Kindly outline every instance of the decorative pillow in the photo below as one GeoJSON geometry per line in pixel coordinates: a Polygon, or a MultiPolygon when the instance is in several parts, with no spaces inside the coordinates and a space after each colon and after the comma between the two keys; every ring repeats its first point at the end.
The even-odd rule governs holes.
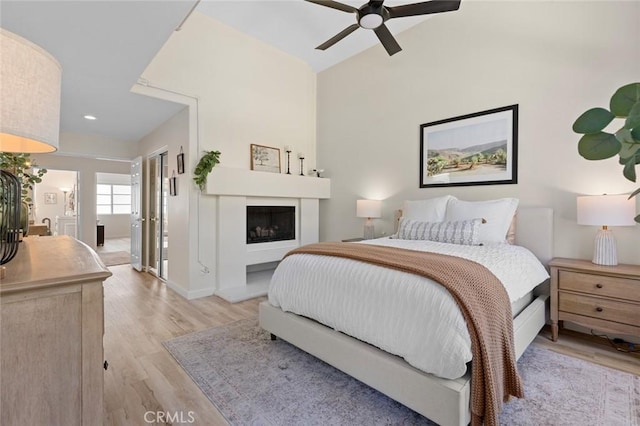
{"type": "Polygon", "coordinates": [[[464,201],[452,198],[447,205],[446,220],[451,221],[468,220],[476,218],[483,218],[487,222],[481,225],[479,232],[479,239],[480,243],[505,243],[507,233],[517,208],[519,200],[515,198],[507,198],[484,201],[464,201]]]}
{"type": "Polygon", "coordinates": [[[515,245],[516,241],[517,218],[517,211],[514,215],[509,228],[507,232],[506,239],[507,243],[511,245],[515,245]]]}
{"type": "Polygon", "coordinates": [[[409,240],[427,240],[453,244],[468,245],[478,245],[479,228],[482,222],[480,218],[470,220],[441,222],[427,222],[404,218],[400,219],[399,228],[395,238],[409,240]]]}
{"type": "Polygon", "coordinates": [[[404,206],[402,212],[403,217],[411,219],[429,222],[441,222],[445,220],[445,217],[447,205],[452,196],[448,195],[444,196],[423,200],[408,200],[404,202],[404,206]]]}

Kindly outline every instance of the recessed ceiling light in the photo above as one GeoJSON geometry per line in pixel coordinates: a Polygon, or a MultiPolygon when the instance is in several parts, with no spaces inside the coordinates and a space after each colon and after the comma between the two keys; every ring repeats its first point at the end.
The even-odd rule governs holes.
{"type": "Polygon", "coordinates": [[[97,118],[95,116],[91,115],[84,115],[84,118],[88,120],[96,120],[97,118]]]}

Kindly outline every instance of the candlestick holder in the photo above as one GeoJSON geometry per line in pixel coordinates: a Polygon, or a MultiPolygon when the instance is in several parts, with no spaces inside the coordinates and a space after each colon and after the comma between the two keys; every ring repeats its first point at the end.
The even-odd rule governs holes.
{"type": "Polygon", "coordinates": [[[304,167],[303,165],[305,157],[303,156],[299,156],[300,164],[300,175],[303,176],[304,176],[304,167]]]}
{"type": "Polygon", "coordinates": [[[290,169],[290,155],[292,151],[290,149],[286,149],[287,159],[287,169],[286,174],[291,174],[290,169]]]}

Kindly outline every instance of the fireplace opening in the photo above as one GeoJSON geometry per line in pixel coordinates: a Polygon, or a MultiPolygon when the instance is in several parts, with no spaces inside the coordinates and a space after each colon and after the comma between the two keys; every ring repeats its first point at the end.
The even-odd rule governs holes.
{"type": "Polygon", "coordinates": [[[247,206],[247,244],[262,243],[295,239],[295,206],[247,206]]]}

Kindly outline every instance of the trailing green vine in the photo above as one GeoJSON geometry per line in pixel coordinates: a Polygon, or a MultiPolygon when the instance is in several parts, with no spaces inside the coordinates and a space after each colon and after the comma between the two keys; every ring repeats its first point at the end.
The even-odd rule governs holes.
{"type": "Polygon", "coordinates": [[[220,162],[218,157],[222,154],[218,151],[204,151],[205,153],[195,167],[193,180],[198,186],[201,191],[205,190],[207,178],[208,174],[212,171],[213,167],[220,162]]]}

